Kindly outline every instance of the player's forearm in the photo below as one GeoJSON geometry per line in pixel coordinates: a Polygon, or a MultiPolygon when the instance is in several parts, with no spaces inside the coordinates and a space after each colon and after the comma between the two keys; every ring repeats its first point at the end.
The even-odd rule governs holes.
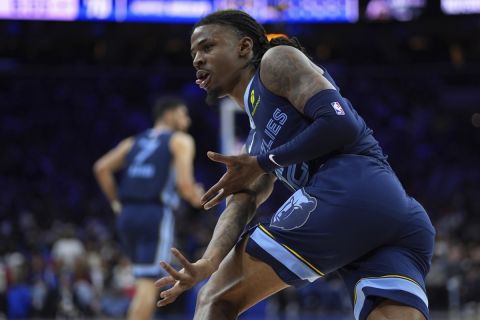
{"type": "Polygon", "coordinates": [[[116,184],[115,179],[113,173],[106,171],[95,171],[95,176],[100,187],[102,191],[105,195],[109,201],[111,203],[117,201],[118,201],[118,196],[116,184]]]}
{"type": "Polygon", "coordinates": [[[211,240],[203,256],[203,258],[210,261],[214,270],[212,272],[216,270],[224,258],[235,245],[248,222],[251,220],[255,213],[257,207],[255,197],[249,194],[243,193],[239,193],[231,196],[228,200],[227,207],[221,215],[217,223],[211,240]]]}
{"type": "Polygon", "coordinates": [[[314,121],[302,132],[287,142],[265,153],[259,155],[257,159],[259,164],[265,172],[271,172],[277,168],[314,159],[336,151],[340,151],[347,146],[355,142],[359,135],[362,127],[356,117],[357,115],[349,108],[347,103],[337,90],[330,89],[322,91],[311,98],[307,103],[304,110],[306,116],[314,121]]]}
{"type": "Polygon", "coordinates": [[[245,227],[252,219],[256,213],[256,209],[269,197],[273,189],[274,177],[269,175],[264,175],[257,180],[252,186],[249,193],[245,192],[234,194],[228,199],[226,208],[220,217],[215,228],[212,238],[203,256],[203,258],[211,261],[214,270],[212,272],[216,270],[221,262],[231,249],[234,247],[245,227]]]}

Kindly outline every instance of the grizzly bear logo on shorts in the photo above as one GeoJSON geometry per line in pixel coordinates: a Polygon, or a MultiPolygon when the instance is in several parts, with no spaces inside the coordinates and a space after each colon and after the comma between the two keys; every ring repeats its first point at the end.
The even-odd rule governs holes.
{"type": "Polygon", "coordinates": [[[311,212],[317,207],[317,200],[313,197],[306,193],[303,188],[296,191],[280,208],[271,219],[270,226],[285,230],[291,230],[303,226],[308,219],[311,212]]]}

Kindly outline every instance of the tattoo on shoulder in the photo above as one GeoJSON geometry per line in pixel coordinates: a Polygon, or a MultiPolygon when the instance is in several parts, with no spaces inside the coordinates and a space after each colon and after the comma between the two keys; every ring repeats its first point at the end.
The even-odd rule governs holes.
{"type": "Polygon", "coordinates": [[[274,57],[270,57],[268,63],[265,63],[262,67],[261,73],[263,82],[270,91],[281,96],[285,96],[291,88],[292,84],[296,77],[296,71],[298,67],[298,59],[293,56],[293,52],[283,50],[278,52],[274,57]]]}
{"type": "Polygon", "coordinates": [[[325,89],[330,85],[323,77],[321,69],[313,67],[311,61],[298,50],[290,50],[277,50],[274,56],[270,56],[268,62],[262,65],[261,74],[263,82],[268,89],[278,95],[287,98],[297,110],[303,113],[303,109],[305,104],[309,98],[319,91],[325,89]]]}

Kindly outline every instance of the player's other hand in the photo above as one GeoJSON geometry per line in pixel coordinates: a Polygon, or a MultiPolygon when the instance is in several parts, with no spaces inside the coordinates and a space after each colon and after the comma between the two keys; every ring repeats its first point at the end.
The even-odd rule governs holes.
{"type": "Polygon", "coordinates": [[[208,277],[216,270],[210,260],[204,259],[200,259],[194,263],[189,262],[180,252],[180,251],[172,247],[171,252],[177,259],[183,267],[179,272],[169,264],[165,262],[160,263],[162,267],[169,275],[163,277],[156,281],[155,285],[158,289],[170,285],[174,285],[166,290],[160,291],[160,299],[157,304],[158,307],[163,307],[175,301],[183,292],[188,290],[202,280],[208,277]]]}
{"type": "Polygon", "coordinates": [[[255,156],[251,156],[247,154],[243,154],[235,156],[228,156],[209,151],[206,155],[213,161],[226,164],[226,172],[215,185],[210,188],[202,197],[202,202],[205,209],[209,209],[217,205],[228,196],[232,194],[247,190],[254,181],[260,176],[265,173],[259,165],[255,156]]]}

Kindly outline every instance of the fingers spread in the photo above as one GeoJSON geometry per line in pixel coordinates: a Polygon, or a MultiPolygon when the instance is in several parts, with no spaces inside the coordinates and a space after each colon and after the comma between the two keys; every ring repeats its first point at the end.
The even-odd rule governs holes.
{"type": "Polygon", "coordinates": [[[204,209],[208,210],[209,209],[217,205],[227,196],[225,193],[223,187],[217,194],[214,198],[210,199],[207,203],[204,204],[204,209]]]}
{"type": "Polygon", "coordinates": [[[166,276],[161,278],[155,282],[155,286],[158,288],[165,287],[163,286],[171,285],[175,284],[176,280],[172,277],[170,276],[166,276]]]}
{"type": "Polygon", "coordinates": [[[218,153],[210,151],[208,151],[207,154],[208,157],[213,161],[226,164],[231,164],[234,157],[235,156],[228,156],[218,153]]]}
{"type": "Polygon", "coordinates": [[[176,300],[177,296],[168,296],[170,297],[163,298],[159,301],[157,303],[157,307],[162,307],[172,303],[176,300]]]}
{"type": "Polygon", "coordinates": [[[191,288],[194,284],[192,276],[195,272],[192,264],[183,255],[178,249],[172,247],[171,251],[173,255],[177,258],[184,268],[182,270],[178,271],[169,264],[163,261],[159,264],[171,275],[163,277],[155,282],[156,287],[160,288],[164,286],[174,284],[173,287],[163,291],[160,294],[160,299],[157,303],[157,307],[162,307],[172,303],[185,291],[191,288]]]}
{"type": "Polygon", "coordinates": [[[178,249],[174,248],[172,248],[171,251],[174,256],[175,256],[185,269],[187,272],[191,273],[192,271],[191,265],[190,261],[186,259],[178,249]]]}
{"type": "Polygon", "coordinates": [[[213,186],[201,197],[201,201],[204,202],[205,202],[211,198],[219,193],[224,191],[222,186],[223,184],[222,180],[223,178],[223,177],[213,186]]]}
{"type": "Polygon", "coordinates": [[[185,291],[191,287],[192,286],[186,286],[181,284],[177,282],[173,287],[160,293],[160,296],[161,300],[156,304],[160,307],[171,303],[175,301],[177,298],[179,296],[185,291]]]}
{"type": "Polygon", "coordinates": [[[176,280],[180,280],[183,278],[182,273],[181,273],[174,268],[169,264],[165,262],[161,261],[160,264],[163,269],[170,274],[171,277],[176,280]]]}

